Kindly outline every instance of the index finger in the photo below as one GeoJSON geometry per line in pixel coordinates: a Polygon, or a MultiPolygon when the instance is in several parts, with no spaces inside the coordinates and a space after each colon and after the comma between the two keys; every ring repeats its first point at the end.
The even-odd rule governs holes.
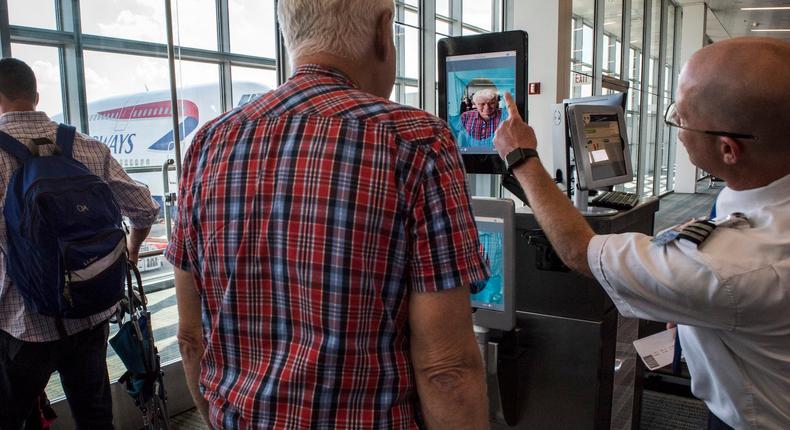
{"type": "Polygon", "coordinates": [[[509,92],[505,92],[504,94],[506,106],[508,111],[509,117],[517,119],[522,120],[521,116],[519,112],[515,101],[512,96],[509,92]]]}

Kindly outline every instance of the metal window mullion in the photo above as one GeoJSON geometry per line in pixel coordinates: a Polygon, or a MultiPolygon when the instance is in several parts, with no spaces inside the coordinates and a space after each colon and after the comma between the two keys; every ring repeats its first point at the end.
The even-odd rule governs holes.
{"type": "Polygon", "coordinates": [[[630,78],[630,49],[631,45],[630,41],[631,25],[631,21],[630,17],[632,10],[632,0],[623,0],[622,18],[621,53],[621,62],[620,73],[621,79],[627,82],[630,78]]]}
{"type": "Polygon", "coordinates": [[[452,20],[451,24],[451,28],[452,36],[459,36],[463,34],[463,13],[462,9],[463,7],[462,0],[450,0],[450,16],[452,20]]]}
{"type": "Polygon", "coordinates": [[[592,95],[598,95],[602,94],[603,53],[603,33],[605,10],[605,0],[595,0],[594,6],[593,31],[594,35],[593,42],[593,82],[592,95]]]}
{"type": "Polygon", "coordinates": [[[178,181],[181,177],[181,166],[182,162],[181,151],[181,143],[178,98],[175,64],[175,49],[173,39],[173,22],[171,0],[165,0],[165,20],[167,39],[167,45],[168,63],[171,98],[173,129],[174,148],[175,152],[176,176],[178,181]]]}
{"type": "Polygon", "coordinates": [[[64,97],[67,102],[64,106],[64,120],[75,126],[83,133],[89,133],[89,122],[85,87],[83,45],[82,44],[80,6],[78,0],[57,0],[56,10],[60,12],[58,19],[62,24],[64,32],[69,32],[71,37],[68,42],[63,45],[63,57],[62,80],[65,84],[64,87],[66,96],[64,97]]]}
{"type": "MultiPolygon", "coordinates": [[[[216,0],[217,38],[217,43],[218,51],[222,53],[231,53],[231,45],[229,23],[229,9],[228,0],[216,0]]],[[[220,102],[225,111],[229,110],[233,108],[232,71],[231,62],[226,59],[221,62],[219,67],[220,87],[221,98],[220,102]]]]}
{"type": "Polygon", "coordinates": [[[0,0],[0,55],[3,58],[12,57],[11,46],[11,39],[8,6],[7,0],[0,0]]]}
{"type": "Polygon", "coordinates": [[[665,127],[662,121],[662,117],[664,106],[664,95],[666,71],[665,65],[666,51],[668,0],[656,0],[661,1],[659,45],[659,53],[657,58],[658,70],[658,74],[656,117],[656,123],[654,157],[654,168],[653,195],[657,197],[660,193],[661,179],[660,175],[661,171],[662,157],[660,157],[665,127]]]}
{"type": "MultiPolygon", "coordinates": [[[[674,100],[677,89],[680,58],[680,34],[682,26],[682,13],[680,7],[675,6],[675,22],[670,24],[674,25],[675,29],[673,39],[673,57],[672,80],[672,87],[670,100],[674,100]]],[[[670,129],[670,139],[668,165],[668,170],[667,175],[668,177],[667,190],[674,190],[675,166],[674,160],[676,159],[677,137],[677,130],[670,129]]]]}
{"type": "Polygon", "coordinates": [[[644,188],[644,176],[646,151],[647,129],[647,111],[649,103],[649,75],[651,42],[652,10],[652,0],[645,0],[643,14],[643,25],[641,63],[640,82],[641,80],[640,107],[639,112],[640,116],[638,153],[637,162],[637,187],[636,194],[642,196],[644,188]]]}
{"type": "Polygon", "coordinates": [[[419,71],[420,105],[422,109],[432,113],[437,112],[436,99],[436,38],[436,0],[422,0],[419,12],[420,22],[420,60],[419,71]]]}
{"type": "Polygon", "coordinates": [[[284,83],[290,75],[290,65],[288,59],[288,55],[283,36],[281,27],[277,18],[278,0],[275,0],[273,4],[274,8],[276,40],[275,38],[276,56],[276,62],[277,82],[278,86],[284,83]]]}

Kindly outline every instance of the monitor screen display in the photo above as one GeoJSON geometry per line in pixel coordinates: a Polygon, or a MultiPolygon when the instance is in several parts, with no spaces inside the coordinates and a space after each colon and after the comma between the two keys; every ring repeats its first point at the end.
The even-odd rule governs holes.
{"type": "Polygon", "coordinates": [[[516,68],[517,50],[464,55],[446,56],[446,96],[447,120],[462,154],[496,154],[493,142],[495,131],[507,117],[507,110],[504,103],[504,92],[516,93],[516,68]]]}
{"type": "Polygon", "coordinates": [[[624,145],[620,131],[618,115],[605,113],[583,113],[583,139],[585,152],[588,158],[592,180],[597,181],[627,175],[627,170],[625,162],[624,145]]]}
{"type": "Polygon", "coordinates": [[[477,293],[471,295],[472,306],[476,308],[503,312],[505,308],[504,297],[504,257],[503,252],[504,230],[504,218],[475,217],[480,241],[483,253],[490,269],[490,279],[473,286],[477,293]]]}

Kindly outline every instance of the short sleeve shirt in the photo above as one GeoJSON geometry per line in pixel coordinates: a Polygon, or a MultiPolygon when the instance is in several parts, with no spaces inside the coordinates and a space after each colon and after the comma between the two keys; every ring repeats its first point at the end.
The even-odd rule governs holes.
{"type": "Polygon", "coordinates": [[[206,125],[196,136],[185,160],[179,195],[179,214],[166,256],[175,266],[193,273],[201,296],[206,352],[202,362],[201,387],[210,404],[210,420],[215,427],[305,428],[416,428],[422,426],[409,352],[408,307],[411,292],[434,292],[469,284],[488,277],[470,205],[461,159],[446,124],[430,114],[361,92],[344,74],[316,65],[301,66],[286,84],[255,101],[206,125]]]}
{"type": "Polygon", "coordinates": [[[692,391],[719,418],[734,428],[765,429],[790,428],[790,277],[790,175],[764,187],[740,192],[725,188],[718,197],[716,212],[722,218],[734,212],[744,213],[752,223],[750,228],[741,229],[718,227],[699,247],[683,239],[664,246],[653,244],[648,237],[637,233],[595,236],[588,247],[588,260],[591,270],[623,315],[659,321],[677,321],[681,342],[692,379],[692,391]]]}

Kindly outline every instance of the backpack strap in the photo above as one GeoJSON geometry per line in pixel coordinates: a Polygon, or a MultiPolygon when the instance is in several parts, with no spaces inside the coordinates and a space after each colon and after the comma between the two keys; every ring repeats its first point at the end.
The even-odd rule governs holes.
{"type": "Polygon", "coordinates": [[[0,131],[0,148],[8,153],[18,159],[20,163],[23,163],[33,156],[30,150],[25,145],[3,131],[0,131]]]}
{"type": "Polygon", "coordinates": [[[75,127],[63,124],[59,124],[57,131],[56,142],[57,146],[61,148],[62,155],[68,158],[73,158],[72,154],[73,152],[73,144],[76,132],[75,127]]]}

